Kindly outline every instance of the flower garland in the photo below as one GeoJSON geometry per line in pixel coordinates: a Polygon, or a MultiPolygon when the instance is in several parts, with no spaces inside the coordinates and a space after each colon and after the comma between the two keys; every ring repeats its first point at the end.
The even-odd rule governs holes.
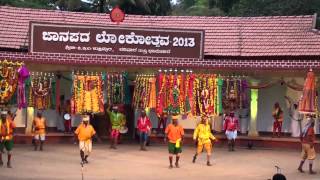
{"type": "Polygon", "coordinates": [[[133,106],[136,108],[138,108],[141,102],[143,108],[157,108],[157,112],[158,110],[159,112],[160,102],[159,96],[157,100],[156,91],[156,79],[154,75],[139,75],[136,77],[135,84],[133,100],[133,106]]]}
{"type": "Polygon", "coordinates": [[[158,85],[159,91],[157,96],[157,100],[156,111],[159,118],[163,113],[164,105],[164,100],[165,94],[164,96],[165,90],[165,80],[166,76],[161,73],[159,73],[158,78],[158,85]]]}
{"type": "Polygon", "coordinates": [[[51,106],[51,97],[52,79],[53,78],[44,76],[45,77],[39,76],[41,77],[33,76],[32,77],[31,84],[29,93],[29,106],[40,110],[49,109],[51,106]]]}
{"type": "Polygon", "coordinates": [[[149,80],[150,85],[148,86],[150,86],[150,90],[149,103],[148,107],[151,108],[156,108],[156,79],[155,77],[151,77],[149,80]]]}
{"type": "Polygon", "coordinates": [[[185,104],[184,109],[185,113],[189,114],[191,112],[191,108],[189,94],[190,80],[190,76],[188,73],[185,77],[185,85],[184,89],[185,87],[184,94],[185,92],[184,96],[185,100],[184,98],[185,103],[183,104],[185,104]]]}
{"type": "Polygon", "coordinates": [[[74,113],[78,114],[82,114],[87,112],[92,113],[99,113],[104,111],[103,104],[104,104],[103,100],[102,89],[102,80],[101,76],[97,75],[85,75],[81,74],[83,75],[74,75],[73,90],[73,95],[72,95],[74,103],[74,113]]]}
{"type": "Polygon", "coordinates": [[[0,102],[1,104],[8,103],[14,94],[17,88],[18,82],[18,71],[23,64],[18,62],[16,62],[16,63],[5,60],[0,62],[0,102]]]}

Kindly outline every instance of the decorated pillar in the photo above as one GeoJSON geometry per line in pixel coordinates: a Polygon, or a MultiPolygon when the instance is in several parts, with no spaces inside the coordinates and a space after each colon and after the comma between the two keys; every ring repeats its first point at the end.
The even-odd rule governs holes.
{"type": "MultiPolygon", "coordinates": [[[[249,129],[248,136],[255,137],[259,136],[259,134],[257,130],[257,124],[258,106],[258,89],[250,89],[250,124],[249,129]]],[[[250,80],[251,87],[252,86],[257,86],[259,82],[258,80],[250,80]]]]}

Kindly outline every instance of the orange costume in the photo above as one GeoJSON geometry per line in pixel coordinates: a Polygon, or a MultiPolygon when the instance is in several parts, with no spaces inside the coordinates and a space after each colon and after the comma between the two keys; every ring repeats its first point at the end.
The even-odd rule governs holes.
{"type": "Polygon", "coordinates": [[[45,135],[46,133],[46,122],[45,118],[42,117],[42,118],[37,117],[35,118],[33,124],[34,122],[35,132],[34,130],[35,135],[45,135]]]}
{"type": "Polygon", "coordinates": [[[305,81],[303,92],[303,94],[299,102],[299,108],[298,108],[301,113],[315,113],[316,111],[316,104],[315,106],[316,100],[316,87],[315,76],[314,72],[310,71],[307,73],[307,77],[305,81]]]}

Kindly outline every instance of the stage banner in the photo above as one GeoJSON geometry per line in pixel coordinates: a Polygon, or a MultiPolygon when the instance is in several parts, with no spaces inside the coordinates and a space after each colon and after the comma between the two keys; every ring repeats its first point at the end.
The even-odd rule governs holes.
{"type": "Polygon", "coordinates": [[[204,30],[176,29],[151,28],[139,27],[108,26],[82,25],[58,24],[34,22],[30,22],[30,37],[29,52],[56,53],[91,54],[116,55],[133,56],[164,57],[191,58],[202,59],[203,57],[204,45],[204,30]]]}

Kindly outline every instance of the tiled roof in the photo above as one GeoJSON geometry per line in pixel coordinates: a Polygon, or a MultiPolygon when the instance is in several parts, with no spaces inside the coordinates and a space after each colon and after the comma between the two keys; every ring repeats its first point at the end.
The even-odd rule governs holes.
{"type": "MultiPolygon", "coordinates": [[[[310,15],[306,16],[287,16],[253,17],[216,17],[178,16],[151,16],[127,15],[124,21],[120,26],[149,27],[177,28],[196,29],[205,29],[205,55],[222,56],[320,56],[320,36],[317,32],[312,30],[314,16],[310,15]]],[[[0,47],[17,49],[28,45],[28,33],[30,21],[37,21],[57,23],[84,24],[101,25],[115,25],[106,14],[73,12],[19,8],[0,6],[0,47]]]]}

